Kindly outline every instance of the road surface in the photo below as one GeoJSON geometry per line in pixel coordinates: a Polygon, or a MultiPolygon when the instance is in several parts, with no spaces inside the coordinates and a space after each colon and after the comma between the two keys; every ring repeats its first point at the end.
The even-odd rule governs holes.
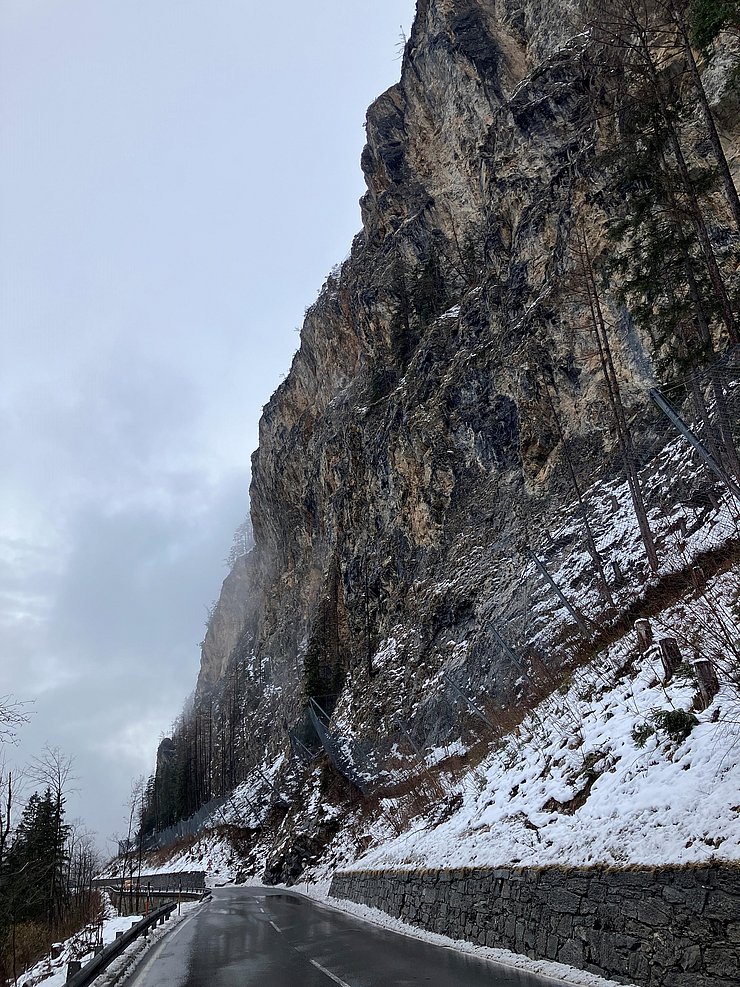
{"type": "Polygon", "coordinates": [[[126,987],[321,987],[405,987],[410,984],[435,987],[552,987],[552,982],[504,968],[478,958],[379,928],[300,896],[265,888],[222,888],[155,946],[126,982],[126,987]]]}

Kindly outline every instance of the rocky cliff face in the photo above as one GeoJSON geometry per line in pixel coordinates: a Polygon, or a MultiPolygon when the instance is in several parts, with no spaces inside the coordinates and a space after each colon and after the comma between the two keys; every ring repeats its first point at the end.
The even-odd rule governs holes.
{"type": "MultiPolygon", "coordinates": [[[[263,411],[250,495],[256,548],[227,580],[209,637],[197,695],[221,710],[221,724],[239,719],[239,758],[246,764],[287,751],[288,733],[316,747],[306,711],[311,696],[341,726],[350,762],[370,736],[379,752],[407,733],[430,744],[463,729],[450,701],[450,680],[474,703],[506,708],[521,701],[532,675],[532,647],[556,670],[573,658],[572,631],[553,619],[551,609],[531,605],[542,579],[528,552],[544,559],[557,539],[564,507],[598,475],[604,484],[619,479],[616,431],[591,327],[594,303],[583,277],[583,245],[596,259],[604,253],[612,203],[600,150],[611,119],[602,113],[581,3],[543,0],[420,0],[399,82],[371,105],[362,164],[368,190],[362,201],[363,227],[344,266],[329,278],[306,319],[290,373],[263,411]]],[[[632,321],[610,282],[601,280],[599,302],[612,329],[611,356],[628,418],[639,418],[634,454],[644,463],[669,436],[648,409],[647,388],[656,382],[655,342],[632,321]]],[[[613,615],[614,599],[592,565],[571,575],[604,619],[613,615]]],[[[648,578],[643,559],[633,566],[634,590],[648,578]]],[[[574,530],[562,544],[584,545],[585,533],[574,530]]],[[[718,205],[716,227],[728,222],[718,205]]]]}
{"type": "MultiPolygon", "coordinates": [[[[293,717],[302,703],[303,683],[294,673],[312,648],[319,651],[325,694],[336,676],[364,677],[363,689],[384,689],[368,678],[367,654],[390,635],[401,641],[394,661],[421,672],[417,687],[445,660],[449,641],[469,641],[468,658],[474,664],[493,649],[481,613],[510,605],[501,576],[527,542],[527,518],[539,526],[562,473],[558,435],[543,385],[555,390],[568,433],[583,455],[581,466],[590,469],[607,454],[612,441],[603,387],[594,372],[585,305],[568,282],[574,265],[571,249],[578,218],[597,226],[599,207],[589,202],[597,124],[586,93],[588,67],[573,12],[558,4],[507,5],[457,1],[420,4],[400,80],[369,109],[363,166],[369,191],[362,202],[364,226],[346,265],[330,279],[308,317],[290,375],[264,410],[250,498],[257,543],[254,580],[261,603],[248,628],[249,650],[273,657],[293,717]],[[447,585],[462,567],[471,568],[466,579],[447,585]]],[[[640,340],[627,334],[617,355],[627,388],[644,390],[650,370],[640,340]]],[[[501,660],[496,675],[495,692],[507,699],[520,670],[501,660]]]]}
{"type": "Polygon", "coordinates": [[[243,554],[235,560],[223,584],[218,598],[209,617],[206,634],[201,646],[201,666],[197,689],[198,694],[206,693],[223,678],[231,655],[242,634],[247,613],[250,587],[248,576],[247,554],[243,554]]]}

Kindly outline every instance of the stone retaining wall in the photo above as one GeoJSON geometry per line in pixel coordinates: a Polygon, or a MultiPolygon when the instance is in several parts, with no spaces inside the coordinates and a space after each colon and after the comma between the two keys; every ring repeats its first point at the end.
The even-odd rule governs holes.
{"type": "Polygon", "coordinates": [[[482,945],[507,949],[538,959],[554,960],[624,982],[655,987],[729,987],[740,984],[740,866],[619,869],[514,868],[406,871],[340,872],[333,877],[330,895],[369,905],[420,928],[482,945]]]}

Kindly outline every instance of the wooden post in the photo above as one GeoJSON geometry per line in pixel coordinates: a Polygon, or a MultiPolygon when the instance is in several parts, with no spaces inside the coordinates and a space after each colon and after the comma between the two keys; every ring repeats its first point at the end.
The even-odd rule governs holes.
{"type": "Polygon", "coordinates": [[[664,683],[669,682],[673,674],[682,662],[682,655],[677,641],[672,637],[660,639],[659,644],[662,664],[664,672],[664,683]]]}
{"type": "Polygon", "coordinates": [[[645,618],[641,618],[633,622],[637,637],[637,647],[641,654],[646,654],[653,644],[653,635],[651,625],[649,620],[645,618]]]}
{"type": "Polygon", "coordinates": [[[624,584],[624,577],[620,566],[618,560],[612,560],[611,564],[613,572],[614,578],[614,582],[615,586],[619,587],[624,584]]]}
{"type": "Polygon", "coordinates": [[[719,691],[719,684],[715,668],[712,662],[697,654],[693,663],[693,667],[696,672],[702,706],[702,709],[706,709],[710,704],[719,691]]]}

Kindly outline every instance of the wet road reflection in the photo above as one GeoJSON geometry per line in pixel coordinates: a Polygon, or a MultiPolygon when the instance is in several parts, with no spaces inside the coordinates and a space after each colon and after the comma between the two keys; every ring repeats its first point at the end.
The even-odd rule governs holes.
{"type": "Polygon", "coordinates": [[[126,983],[126,987],[278,987],[401,987],[424,984],[428,987],[553,987],[550,981],[503,968],[471,956],[381,929],[293,894],[264,888],[217,889],[210,900],[157,945],[126,983]]]}

